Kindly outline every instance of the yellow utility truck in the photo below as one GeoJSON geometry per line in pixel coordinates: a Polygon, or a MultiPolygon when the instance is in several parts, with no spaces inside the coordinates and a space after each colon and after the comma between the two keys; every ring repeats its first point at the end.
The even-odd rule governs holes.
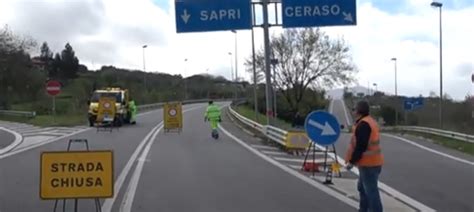
{"type": "Polygon", "coordinates": [[[128,90],[116,87],[110,87],[103,89],[94,91],[91,98],[89,102],[89,106],[88,115],[89,124],[92,128],[96,122],[99,109],[99,102],[101,98],[111,98],[115,100],[115,115],[114,119],[113,124],[117,126],[121,126],[125,123],[130,123],[132,115],[129,105],[129,94],[128,90]]]}

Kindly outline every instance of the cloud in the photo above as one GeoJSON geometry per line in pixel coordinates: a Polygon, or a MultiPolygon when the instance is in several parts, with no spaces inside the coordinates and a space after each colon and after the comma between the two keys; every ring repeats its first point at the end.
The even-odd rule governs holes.
{"type": "MultiPolygon", "coordinates": [[[[133,69],[143,70],[143,55],[145,58],[147,71],[164,72],[188,76],[203,73],[220,74],[230,79],[231,57],[227,54],[234,51],[234,34],[230,32],[220,32],[177,34],[175,24],[174,0],[98,0],[70,1],[48,0],[41,1],[21,0],[0,0],[0,25],[9,24],[13,31],[31,35],[40,42],[47,41],[55,52],[63,49],[66,42],[70,42],[82,62],[97,69],[102,65],[112,65],[133,69]],[[149,45],[144,54],[142,47],[145,44],[149,45]],[[186,57],[188,62],[183,62],[186,57]]],[[[358,25],[347,27],[327,27],[322,30],[335,37],[343,37],[350,46],[354,59],[360,71],[357,77],[361,85],[376,82],[380,90],[393,94],[394,82],[394,65],[390,58],[398,57],[398,73],[399,93],[406,95],[427,95],[431,91],[439,91],[439,50],[438,11],[430,7],[431,0],[406,0],[398,1],[358,0],[358,25]]],[[[473,63],[472,49],[474,49],[474,28],[469,25],[469,21],[474,19],[474,3],[470,0],[444,1],[443,14],[444,40],[443,44],[444,58],[444,90],[455,98],[462,99],[468,93],[473,92],[469,69],[473,63]]],[[[238,71],[240,77],[250,78],[243,65],[245,59],[251,56],[251,32],[247,31],[238,31],[238,71]]],[[[261,28],[255,28],[255,41],[257,50],[263,46],[263,33],[261,28]]],[[[270,30],[273,35],[282,32],[281,28],[275,27],[270,30]]],[[[270,16],[273,17],[273,12],[270,8],[270,16]]]]}
{"type": "MultiPolygon", "coordinates": [[[[97,33],[103,25],[103,19],[101,18],[104,14],[105,10],[103,2],[97,0],[75,1],[69,1],[62,3],[58,3],[55,1],[6,1],[10,3],[10,7],[4,8],[4,10],[9,10],[13,11],[14,16],[7,22],[14,30],[29,34],[41,41],[45,41],[57,39],[65,43],[64,41],[74,40],[75,37],[90,35],[97,33]]],[[[56,49],[60,45],[54,45],[56,49]]],[[[55,44],[57,42],[49,42],[55,44]]]]}

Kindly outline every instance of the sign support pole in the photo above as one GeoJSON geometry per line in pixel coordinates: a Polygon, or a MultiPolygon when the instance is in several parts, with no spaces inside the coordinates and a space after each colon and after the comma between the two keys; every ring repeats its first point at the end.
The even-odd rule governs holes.
{"type": "Polygon", "coordinates": [[[52,105],[53,103],[52,110],[52,114],[53,124],[55,124],[56,109],[56,105],[55,96],[53,96],[52,99],[52,105]]]}
{"type": "Polygon", "coordinates": [[[271,78],[270,55],[270,46],[269,23],[268,10],[269,0],[262,0],[263,14],[263,20],[264,42],[265,63],[266,89],[266,109],[267,123],[268,125],[272,125],[273,110],[272,87],[271,82],[271,78]]]}
{"type": "MultiPolygon", "coordinates": [[[[251,30],[252,40],[252,67],[253,71],[254,89],[254,105],[255,119],[258,123],[258,90],[257,92],[258,86],[256,68],[256,62],[255,47],[255,43],[254,30],[253,26],[251,30]]],[[[255,24],[255,7],[252,3],[252,23],[255,24]]]]}
{"type": "MultiPolygon", "coordinates": [[[[67,152],[70,152],[72,143],[84,143],[85,147],[86,147],[86,151],[90,151],[88,141],[87,139],[70,139],[68,143],[67,152]]],[[[101,212],[101,204],[99,198],[94,198],[95,205],[96,209],[96,212],[101,212]]],[[[74,212],[78,212],[78,200],[76,197],[74,200],[74,212]]],[[[59,200],[57,198],[55,201],[53,212],[56,212],[57,207],[58,203],[59,200]]],[[[62,204],[63,212],[67,211],[66,210],[66,199],[63,199],[63,206],[62,204]]]]}

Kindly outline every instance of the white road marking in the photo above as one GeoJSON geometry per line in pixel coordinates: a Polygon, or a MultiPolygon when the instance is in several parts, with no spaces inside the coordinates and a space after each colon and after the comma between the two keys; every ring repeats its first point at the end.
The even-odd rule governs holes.
{"type": "MultiPolygon", "coordinates": [[[[113,198],[110,198],[105,201],[102,206],[102,212],[110,212],[124,182],[126,177],[130,171],[134,162],[137,160],[138,155],[141,151],[145,144],[148,143],[150,148],[156,137],[157,132],[161,130],[163,126],[163,121],[161,121],[141,142],[129,160],[116,181],[114,187],[114,191],[115,193],[113,198]],[[149,139],[153,134],[153,140],[149,139]]],[[[136,168],[133,175],[126,192],[125,192],[120,209],[121,210],[126,208],[121,208],[125,205],[131,208],[136,190],[141,174],[142,168],[139,170],[136,168]]],[[[204,106],[200,105],[202,106],[197,106],[183,111],[183,113],[194,110],[204,106]]],[[[145,153],[144,158],[148,157],[145,153]]],[[[140,161],[137,162],[140,164],[140,161]]]]}
{"type": "Polygon", "coordinates": [[[224,128],[221,126],[218,128],[228,136],[248,150],[268,162],[276,166],[286,172],[298,178],[316,188],[353,207],[354,208],[358,208],[359,203],[349,198],[344,195],[337,192],[318,182],[317,182],[310,178],[296,171],[289,167],[278,162],[274,159],[264,154],[253,148],[235,136],[230,133],[224,128]]]}
{"type": "MultiPolygon", "coordinates": [[[[417,209],[424,212],[435,212],[435,210],[402,193],[397,190],[394,189],[384,183],[380,181],[379,181],[378,185],[380,190],[384,191],[392,196],[417,209]]],[[[337,159],[339,163],[343,168],[344,166],[345,160],[339,156],[337,156],[337,159]]],[[[359,170],[355,167],[351,169],[352,172],[358,176],[359,176],[359,170]]],[[[316,146],[320,149],[325,148],[321,146],[316,144],[316,146]]],[[[333,154],[329,156],[334,159],[336,158],[333,154]]]]}
{"type": "Polygon", "coordinates": [[[131,179],[122,202],[119,212],[129,212],[131,211],[133,202],[138,185],[143,168],[143,167],[152,145],[154,142],[158,134],[161,130],[163,127],[162,125],[161,127],[157,129],[150,140],[140,156],[139,160],[131,179]]]}
{"type": "Polygon", "coordinates": [[[20,132],[23,134],[30,134],[34,133],[43,132],[47,131],[54,130],[54,128],[41,128],[36,127],[36,128],[31,130],[25,131],[20,132]]]}
{"type": "Polygon", "coordinates": [[[23,140],[20,145],[16,146],[14,150],[17,151],[23,148],[30,146],[34,144],[40,143],[46,141],[57,138],[58,137],[52,136],[37,135],[35,136],[27,136],[29,137],[24,136],[23,139],[23,140]]]}
{"type": "Polygon", "coordinates": [[[251,146],[258,149],[262,149],[275,150],[279,150],[279,148],[271,146],[261,145],[254,144],[250,144],[250,146],[251,146]]]}
{"type": "Polygon", "coordinates": [[[125,180],[125,179],[137,158],[142,149],[149,140],[153,133],[163,125],[163,121],[162,121],[152,129],[140,143],[139,145],[131,156],[124,168],[122,170],[119,176],[116,180],[114,186],[114,194],[113,198],[106,199],[102,206],[102,211],[105,212],[110,212],[123,184],[125,180]]]}
{"type": "MultiPolygon", "coordinates": [[[[289,158],[277,157],[273,157],[274,159],[278,161],[295,162],[304,163],[304,158],[298,159],[300,158],[289,158]]],[[[324,162],[324,158],[316,158],[315,161],[317,163],[322,163],[324,162]]],[[[307,160],[309,162],[313,162],[312,157],[308,157],[307,160]]],[[[333,160],[332,158],[328,158],[327,161],[329,162],[333,162],[333,160]]]]}
{"type": "Polygon", "coordinates": [[[289,167],[297,170],[301,170],[302,166],[300,165],[286,165],[289,167]]]}
{"type": "Polygon", "coordinates": [[[289,155],[288,153],[277,151],[260,151],[263,153],[269,155],[289,155]]]}
{"type": "MultiPolygon", "coordinates": [[[[86,128],[79,130],[70,134],[61,136],[54,139],[39,143],[37,143],[27,147],[21,149],[15,150],[12,151],[2,155],[0,155],[0,159],[6,158],[13,155],[26,151],[32,149],[36,148],[40,146],[44,145],[61,140],[62,139],[90,130],[94,129],[96,128],[86,128]]],[[[155,110],[145,113],[138,114],[137,116],[143,116],[152,112],[156,112],[158,110],[155,110]]]]}
{"type": "Polygon", "coordinates": [[[474,166],[474,162],[473,162],[463,159],[447,154],[427,147],[417,143],[401,137],[389,134],[383,133],[383,135],[389,137],[397,139],[412,145],[418,147],[422,149],[433,153],[450,159],[455,160],[459,162],[464,163],[468,165],[474,166]]]}
{"type": "MultiPolygon", "coordinates": [[[[392,196],[404,202],[421,211],[426,212],[434,212],[435,210],[402,193],[394,189],[380,181],[379,182],[379,188],[392,196]]],[[[335,160],[336,156],[341,166],[344,166],[345,160],[339,156],[330,155],[330,157],[334,158],[335,160]]],[[[341,101],[343,106],[346,119],[346,120],[349,124],[349,116],[348,118],[345,102],[342,100],[338,100],[341,101]]],[[[355,166],[354,168],[350,170],[355,174],[359,176],[359,171],[355,166]]],[[[319,149],[323,149],[323,147],[319,145],[315,144],[319,149]]],[[[333,113],[332,108],[329,109],[331,109],[330,113],[333,113]]],[[[331,102],[332,105],[335,102],[331,102]]]]}
{"type": "Polygon", "coordinates": [[[0,130],[3,130],[14,135],[15,139],[11,144],[1,149],[0,150],[0,155],[4,154],[4,153],[8,152],[17,146],[23,141],[23,137],[18,133],[9,129],[1,127],[0,126],[0,130]]]}
{"type": "Polygon", "coordinates": [[[20,153],[37,147],[54,142],[65,138],[68,137],[84,132],[91,129],[84,129],[70,134],[55,138],[55,139],[50,140],[32,145],[21,149],[15,150],[11,152],[1,155],[0,154],[0,159],[2,159],[10,156],[15,155],[20,153]]]}
{"type": "MultiPolygon", "coordinates": [[[[301,170],[302,166],[303,165],[286,165],[289,166],[289,167],[297,170],[301,170]]],[[[347,172],[347,170],[343,168],[340,169],[341,174],[343,172],[347,172]]],[[[325,171],[321,169],[320,171],[325,171]]]]}
{"type": "Polygon", "coordinates": [[[344,100],[339,100],[342,101],[343,108],[346,119],[348,126],[352,124],[353,123],[352,116],[349,116],[349,113],[347,111],[347,107],[344,100]]]}

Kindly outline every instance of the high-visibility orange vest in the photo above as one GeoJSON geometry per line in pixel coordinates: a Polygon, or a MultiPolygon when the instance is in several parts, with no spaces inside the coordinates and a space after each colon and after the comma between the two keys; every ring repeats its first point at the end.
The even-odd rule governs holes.
{"type": "MultiPolygon", "coordinates": [[[[363,153],[361,159],[354,165],[361,166],[370,167],[375,166],[379,166],[383,165],[384,161],[383,155],[381,151],[380,140],[380,135],[379,128],[375,120],[371,116],[367,116],[363,118],[357,123],[359,123],[362,121],[368,123],[371,129],[371,132],[368,145],[367,150],[363,153]]],[[[350,146],[346,154],[346,160],[348,163],[351,159],[352,155],[356,145],[356,139],[355,132],[358,124],[354,124],[352,131],[352,136],[350,146]]]]}

